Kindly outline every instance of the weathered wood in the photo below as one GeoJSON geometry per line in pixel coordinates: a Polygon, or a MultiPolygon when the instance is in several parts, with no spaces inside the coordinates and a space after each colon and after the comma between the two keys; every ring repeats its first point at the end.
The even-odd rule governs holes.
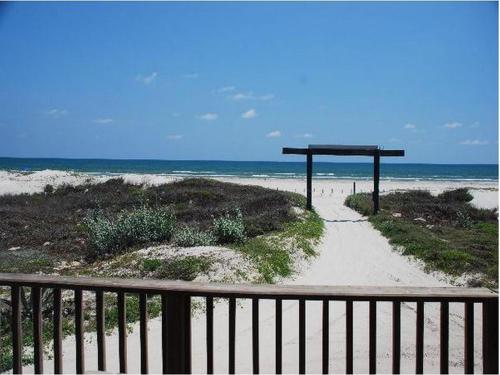
{"type": "Polygon", "coordinates": [[[393,303],[392,328],[392,370],[393,374],[399,374],[400,372],[401,335],[401,304],[398,300],[393,303]]]}
{"type": "Polygon", "coordinates": [[[312,182],[313,162],[313,158],[311,153],[307,153],[307,178],[306,185],[307,193],[306,198],[307,196],[306,208],[309,210],[313,209],[312,208],[312,182]]]}
{"type": "Polygon", "coordinates": [[[236,314],[236,303],[235,298],[230,298],[229,301],[229,347],[228,370],[229,374],[235,374],[235,336],[236,314]]]}
{"type": "Polygon", "coordinates": [[[373,192],[373,196],[374,214],[377,214],[379,210],[379,193],[380,171],[380,154],[377,150],[374,155],[374,165],[373,163],[374,169],[373,179],[374,185],[373,192]]]}
{"type": "Polygon", "coordinates": [[[149,370],[148,355],[148,329],[147,324],[148,320],[147,301],[147,294],[142,293],[139,296],[140,325],[140,345],[141,367],[141,374],[147,374],[149,370]]]}
{"type": "Polygon", "coordinates": [[[83,305],[82,290],[78,289],[74,291],[75,317],[75,330],[76,352],[76,373],[83,374],[85,371],[84,343],[84,328],[83,309],[83,305]]]}
{"type": "Polygon", "coordinates": [[[499,312],[498,305],[498,298],[495,298],[483,303],[482,309],[483,321],[482,345],[483,353],[483,372],[489,374],[498,374],[499,352],[499,338],[498,334],[499,330],[498,321],[499,312]]]}
{"type": "Polygon", "coordinates": [[[440,374],[448,374],[449,370],[449,302],[441,302],[440,315],[440,374]]]}
{"type": "Polygon", "coordinates": [[[323,300],[322,323],[322,374],[329,374],[329,300],[323,300]]]}
{"type": "Polygon", "coordinates": [[[191,296],[181,293],[169,293],[167,300],[167,306],[166,310],[167,316],[167,367],[166,369],[168,374],[186,374],[191,373],[191,296]]]}
{"type": "Polygon", "coordinates": [[[106,356],[105,333],[105,318],[104,299],[104,295],[103,291],[96,291],[96,333],[97,337],[98,367],[98,371],[106,371],[106,356]]]}
{"type": "Polygon", "coordinates": [[[31,291],[32,309],[33,313],[32,317],[33,321],[33,340],[34,346],[33,350],[34,360],[34,373],[39,374],[43,373],[43,350],[42,327],[42,289],[39,287],[33,287],[31,291]]]}
{"type": "Polygon", "coordinates": [[[252,302],[252,344],[253,366],[253,373],[258,375],[259,371],[259,299],[253,297],[252,302]]]}
{"type": "Polygon", "coordinates": [[[464,324],[464,370],[465,374],[470,374],[474,373],[474,303],[465,303],[464,306],[465,313],[464,324]]]}
{"type": "Polygon", "coordinates": [[[369,304],[369,374],[376,374],[376,328],[377,312],[376,301],[370,301],[369,304]]]}
{"type": "Polygon", "coordinates": [[[207,374],[213,374],[214,371],[213,368],[213,312],[214,306],[212,297],[206,297],[206,335],[207,357],[207,374]]]}
{"type": "Polygon", "coordinates": [[[423,365],[424,343],[424,302],[417,302],[416,327],[416,374],[423,374],[423,365]]]}
{"type": "Polygon", "coordinates": [[[165,293],[161,295],[162,313],[162,371],[165,375],[167,373],[168,365],[168,331],[167,333],[168,327],[168,323],[167,310],[168,308],[167,303],[168,297],[165,293]]]}
{"type": "Polygon", "coordinates": [[[126,320],[126,308],[125,293],[120,291],[117,295],[118,316],[119,350],[119,365],[120,373],[127,373],[127,343],[126,320]]]}
{"type": "Polygon", "coordinates": [[[290,299],[307,298],[307,300],[322,300],[326,298],[332,300],[338,300],[353,299],[359,301],[375,300],[380,301],[391,301],[395,300],[413,302],[419,301],[434,302],[446,301],[451,302],[484,302],[498,298],[498,294],[485,288],[437,287],[414,287],[338,286],[307,286],[263,284],[228,284],[159,280],[75,277],[26,274],[10,274],[0,273],[0,285],[13,286],[11,285],[49,288],[99,290],[113,292],[122,291],[128,293],[136,293],[161,294],[165,292],[180,292],[195,296],[201,296],[245,298],[258,297],[262,299],[290,299]]]}
{"type": "MultiPolygon", "coordinates": [[[[331,148],[333,149],[315,147],[309,148],[297,148],[285,147],[281,150],[283,154],[304,155],[310,153],[314,155],[321,155],[344,156],[373,156],[376,149],[358,149],[354,148],[350,149],[343,146],[338,146],[343,148],[331,148]]],[[[379,150],[381,156],[388,157],[400,157],[405,156],[405,150],[379,150]]]]}
{"type": "Polygon", "coordinates": [[[12,313],[11,320],[12,340],[13,356],[12,363],[13,367],[12,369],[13,373],[20,374],[22,373],[22,360],[23,344],[22,339],[23,335],[22,328],[21,297],[21,291],[19,286],[15,285],[11,287],[11,303],[12,313]]]}
{"type": "Polygon", "coordinates": [[[347,300],[346,303],[346,374],[352,374],[353,372],[353,300],[347,300]]]}
{"type": "Polygon", "coordinates": [[[282,374],[282,340],[283,342],[282,335],[282,299],[276,299],[275,304],[275,316],[276,320],[275,325],[275,347],[276,345],[275,354],[275,370],[276,374],[282,374]]]}
{"type": "Polygon", "coordinates": [[[299,303],[299,374],[306,374],[306,309],[305,300],[300,298],[299,303]]]}
{"type": "Polygon", "coordinates": [[[63,372],[62,351],[62,297],[61,289],[57,288],[53,290],[53,343],[54,365],[54,374],[60,374],[63,372]]]}

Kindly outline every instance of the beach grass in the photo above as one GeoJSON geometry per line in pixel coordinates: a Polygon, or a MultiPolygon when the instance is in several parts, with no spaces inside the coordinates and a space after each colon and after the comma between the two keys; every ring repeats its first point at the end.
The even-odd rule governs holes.
{"type": "Polygon", "coordinates": [[[498,222],[496,210],[480,209],[473,207],[470,203],[472,197],[466,189],[457,189],[434,196],[427,191],[412,191],[391,193],[380,197],[380,212],[376,215],[372,215],[373,205],[370,194],[358,194],[349,196],[344,203],[349,207],[368,217],[373,226],[389,239],[390,243],[405,255],[413,256],[423,261],[427,270],[438,270],[455,277],[466,276],[468,286],[477,286],[498,287],[498,222]]]}

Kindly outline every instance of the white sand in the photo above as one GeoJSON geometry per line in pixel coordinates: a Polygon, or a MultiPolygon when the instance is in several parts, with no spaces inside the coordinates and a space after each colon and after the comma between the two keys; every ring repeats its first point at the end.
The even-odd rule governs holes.
{"type": "MultiPolygon", "coordinates": [[[[318,249],[320,255],[302,269],[296,279],[284,280],[284,284],[311,285],[426,286],[452,286],[440,274],[426,274],[418,263],[395,252],[386,240],[362,216],[342,205],[345,198],[352,191],[352,180],[322,180],[313,182],[314,189],[313,204],[326,223],[326,233],[318,249]]],[[[498,207],[498,187],[496,183],[407,181],[381,181],[381,192],[408,189],[426,189],[436,194],[444,190],[465,186],[470,187],[475,198],[473,203],[480,207],[498,207]]],[[[291,301],[283,303],[283,372],[298,372],[298,303],[291,301]]],[[[330,371],[345,372],[345,302],[330,302],[330,371]]],[[[249,301],[241,300],[237,311],[236,340],[236,372],[252,372],[251,329],[251,311],[249,301]]],[[[321,372],[321,304],[308,301],[306,314],[307,356],[307,372],[321,372]]],[[[274,372],[274,302],[261,300],[260,317],[260,352],[261,372],[274,372]]],[[[354,372],[368,372],[368,303],[359,302],[354,304],[354,372]]],[[[390,303],[378,303],[377,316],[377,372],[391,372],[391,327],[392,311],[390,303]]],[[[64,173],[55,179],[49,172],[39,172],[33,182],[26,176],[0,175],[0,193],[11,193],[41,191],[47,178],[56,186],[60,179],[73,182],[86,180],[85,178],[64,173]]],[[[425,372],[439,372],[439,305],[428,303],[425,307],[425,372]]],[[[402,306],[401,359],[401,372],[415,372],[415,304],[405,302],[402,306]]],[[[450,372],[463,372],[463,304],[450,304],[450,372]]],[[[227,304],[219,302],[214,311],[215,334],[214,364],[216,372],[227,372],[227,349],[228,337],[227,304]]],[[[193,318],[192,326],[193,372],[205,372],[205,316],[201,314],[193,318]]],[[[222,180],[304,193],[305,184],[303,180],[251,179],[226,178],[222,180]]],[[[156,319],[149,321],[150,372],[161,372],[161,320],[156,319]]],[[[128,340],[129,372],[139,372],[139,330],[136,324],[128,340]]],[[[117,334],[107,337],[108,371],[118,372],[118,345],[117,334]]],[[[476,305],[475,337],[476,371],[481,371],[481,307],[476,305]]],[[[64,365],[69,372],[74,370],[75,357],[73,336],[64,340],[64,365]]],[[[86,367],[90,372],[97,369],[97,356],[94,335],[86,335],[91,342],[86,347],[86,367]]],[[[156,183],[171,181],[172,177],[127,175],[126,180],[156,183]]],[[[357,181],[357,191],[371,191],[371,181],[357,181]]],[[[52,371],[51,361],[47,360],[44,365],[47,371],[52,371]]]]}

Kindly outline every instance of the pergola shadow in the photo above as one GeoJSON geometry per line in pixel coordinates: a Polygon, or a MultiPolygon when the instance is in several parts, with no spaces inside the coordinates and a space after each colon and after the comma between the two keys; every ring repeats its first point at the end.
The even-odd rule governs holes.
{"type": "Polygon", "coordinates": [[[400,157],[405,155],[405,150],[386,150],[382,149],[378,146],[372,145],[309,145],[308,148],[292,148],[286,147],[282,149],[283,154],[287,154],[306,155],[307,161],[307,209],[312,210],[312,181],[313,159],[313,155],[325,155],[348,156],[369,156],[374,158],[374,186],[372,199],[374,204],[374,213],[376,214],[379,209],[379,192],[380,170],[380,157],[400,157]]]}

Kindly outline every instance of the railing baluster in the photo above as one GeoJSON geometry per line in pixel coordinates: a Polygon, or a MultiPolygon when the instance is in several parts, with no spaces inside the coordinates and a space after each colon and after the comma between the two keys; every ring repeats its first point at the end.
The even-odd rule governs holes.
{"type": "Polygon", "coordinates": [[[369,374],[376,374],[376,326],[377,310],[376,301],[370,301],[369,304],[369,374]]]}
{"type": "Polygon", "coordinates": [[[499,366],[498,368],[499,358],[499,340],[498,331],[499,333],[498,318],[499,313],[498,304],[498,297],[482,303],[482,309],[483,320],[482,335],[483,363],[483,373],[494,374],[498,374],[499,366]]]}
{"type": "Polygon", "coordinates": [[[440,303],[440,374],[448,374],[449,370],[449,303],[445,301],[440,303]]]}
{"type": "Polygon", "coordinates": [[[42,327],[42,300],[41,302],[42,295],[42,291],[40,287],[31,287],[31,293],[33,316],[32,315],[33,325],[34,359],[34,371],[37,375],[43,373],[43,350],[42,327]]]}
{"type": "Polygon", "coordinates": [[[416,374],[423,374],[423,359],[424,337],[424,302],[420,301],[417,304],[416,327],[416,374]]]}
{"type": "Polygon", "coordinates": [[[213,297],[206,297],[206,335],[207,357],[207,374],[213,374],[214,370],[213,369],[213,312],[214,306],[213,301],[213,297]]]}
{"type": "Polygon", "coordinates": [[[306,324],[305,318],[306,313],[305,308],[305,300],[300,298],[299,303],[299,374],[305,374],[306,370],[306,324]]]}
{"type": "Polygon", "coordinates": [[[231,374],[235,374],[235,333],[236,311],[236,302],[235,298],[230,298],[229,301],[229,368],[228,372],[231,374]]]}
{"type": "Polygon", "coordinates": [[[392,344],[392,370],[393,374],[400,374],[400,363],[401,341],[401,301],[393,301],[393,314],[392,333],[393,337],[392,344]]]}
{"type": "Polygon", "coordinates": [[[22,324],[21,301],[21,293],[20,286],[15,285],[11,287],[11,296],[12,312],[11,323],[12,335],[13,357],[13,373],[22,374],[22,363],[23,341],[22,324]]]}
{"type": "Polygon", "coordinates": [[[104,296],[104,292],[100,290],[96,291],[96,325],[98,357],[98,371],[106,371],[106,356],[105,333],[105,319],[104,296]]]}
{"type": "Polygon", "coordinates": [[[82,290],[77,288],[74,292],[75,304],[75,329],[76,351],[76,373],[81,374],[85,372],[84,353],[84,336],[83,305],[82,290]]]}
{"type": "Polygon", "coordinates": [[[353,300],[346,300],[346,374],[352,374],[353,372],[353,300]]]}
{"type": "Polygon", "coordinates": [[[167,333],[166,338],[166,349],[167,355],[166,366],[166,372],[172,374],[184,374],[191,373],[191,298],[189,294],[180,293],[176,292],[168,293],[166,311],[167,315],[166,320],[166,329],[167,333]]]}
{"type": "Polygon", "coordinates": [[[168,349],[167,351],[168,343],[168,339],[167,328],[168,324],[167,313],[167,303],[168,297],[166,293],[161,295],[162,311],[162,371],[165,375],[167,373],[168,363],[168,349]]]}
{"type": "Polygon", "coordinates": [[[61,289],[57,288],[53,290],[53,338],[54,342],[53,346],[54,356],[54,374],[60,374],[63,372],[62,357],[62,308],[61,293],[61,289]]]}
{"type": "Polygon", "coordinates": [[[258,375],[259,371],[259,298],[253,298],[252,301],[252,342],[253,364],[253,373],[258,375]]]}
{"type": "Polygon", "coordinates": [[[323,305],[322,318],[322,374],[329,374],[329,299],[324,299],[322,305],[323,305]]]}
{"type": "Polygon", "coordinates": [[[127,373],[127,343],[126,320],[126,313],[125,292],[117,292],[118,317],[118,322],[119,344],[119,365],[120,373],[127,373]]]}
{"type": "Polygon", "coordinates": [[[275,370],[276,374],[282,374],[282,301],[279,297],[275,301],[275,320],[276,318],[275,327],[275,370]]]}
{"type": "Polygon", "coordinates": [[[464,371],[466,374],[470,374],[474,373],[474,303],[470,302],[466,302],[464,307],[465,311],[465,317],[464,321],[465,323],[464,346],[465,349],[464,354],[464,371]]]}
{"type": "Polygon", "coordinates": [[[148,318],[147,305],[147,293],[140,293],[139,296],[140,318],[140,342],[141,354],[140,352],[141,360],[141,374],[148,374],[148,331],[147,322],[148,318]]]}

